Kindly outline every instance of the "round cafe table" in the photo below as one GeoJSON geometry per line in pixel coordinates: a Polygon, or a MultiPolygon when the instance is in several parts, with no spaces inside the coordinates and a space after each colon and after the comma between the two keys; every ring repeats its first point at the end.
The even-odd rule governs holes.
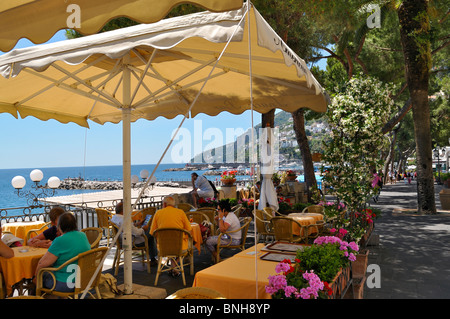
{"type": "Polygon", "coordinates": [[[32,278],[35,274],[36,268],[39,261],[42,256],[47,252],[47,248],[40,248],[25,246],[11,248],[14,250],[14,257],[8,259],[0,256],[0,270],[2,273],[4,279],[7,292],[8,296],[12,294],[12,286],[17,283],[22,281],[24,279],[28,279],[32,278]]]}
{"type": "MultiPolygon", "coordinates": [[[[19,238],[24,239],[24,243],[26,243],[26,239],[27,233],[31,230],[35,230],[39,229],[47,223],[43,221],[25,221],[23,222],[17,222],[7,223],[3,225],[2,226],[2,232],[6,232],[6,231],[10,232],[15,236],[19,238]]],[[[44,229],[43,228],[40,232],[44,231],[44,229]]]]}

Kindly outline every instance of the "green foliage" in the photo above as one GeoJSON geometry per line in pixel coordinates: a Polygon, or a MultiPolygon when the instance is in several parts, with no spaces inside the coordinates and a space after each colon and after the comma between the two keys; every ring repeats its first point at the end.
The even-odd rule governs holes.
{"type": "Polygon", "coordinates": [[[361,75],[347,82],[334,97],[327,113],[328,120],[331,130],[331,141],[324,144],[324,160],[329,166],[323,179],[325,186],[332,187],[338,198],[346,204],[350,211],[357,211],[363,208],[366,200],[373,191],[371,185],[373,169],[379,170],[382,164],[378,152],[384,141],[381,130],[388,119],[393,102],[390,96],[393,89],[391,85],[385,84],[371,77],[361,75]]]}
{"type": "Polygon", "coordinates": [[[300,261],[300,268],[307,270],[314,270],[314,273],[318,275],[323,281],[331,282],[341,268],[347,266],[348,263],[343,256],[344,252],[340,250],[338,245],[334,244],[327,244],[325,245],[313,245],[305,248],[297,252],[297,257],[300,261]]]}

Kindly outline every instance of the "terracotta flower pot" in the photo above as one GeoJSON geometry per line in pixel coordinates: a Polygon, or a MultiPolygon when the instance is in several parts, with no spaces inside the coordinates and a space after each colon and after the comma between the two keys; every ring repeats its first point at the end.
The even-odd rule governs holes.
{"type": "Polygon", "coordinates": [[[286,176],[286,179],[289,181],[295,181],[297,177],[297,175],[288,176],[290,175],[286,176]]]}

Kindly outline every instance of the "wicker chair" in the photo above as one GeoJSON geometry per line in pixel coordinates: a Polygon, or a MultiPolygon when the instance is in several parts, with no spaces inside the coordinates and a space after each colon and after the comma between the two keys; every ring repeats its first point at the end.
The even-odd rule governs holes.
{"type": "MultiPolygon", "coordinates": [[[[113,264],[114,275],[117,276],[122,253],[123,251],[121,236],[117,236],[118,230],[118,226],[112,222],[109,222],[113,231],[113,235],[114,239],[117,235],[116,244],[116,251],[113,264]]],[[[136,246],[133,239],[132,246],[132,251],[140,251],[142,256],[142,263],[147,265],[147,272],[150,273],[151,271],[151,262],[149,254],[149,249],[147,237],[143,236],[145,239],[145,246],[136,246]]]]}
{"type": "Polygon", "coordinates": [[[216,209],[212,207],[201,207],[196,210],[207,215],[209,219],[212,224],[212,234],[215,234],[217,230],[217,226],[215,218],[217,214],[217,209],[216,209]]]}
{"type": "Polygon", "coordinates": [[[320,205],[312,205],[305,207],[302,212],[303,213],[317,213],[324,214],[324,207],[320,205]]]}
{"type": "Polygon", "coordinates": [[[211,223],[211,221],[208,216],[204,212],[200,211],[196,210],[198,211],[192,211],[186,212],[186,215],[188,219],[192,222],[194,222],[200,224],[204,221],[206,221],[209,223],[211,223]]]}
{"type": "Polygon", "coordinates": [[[103,234],[103,230],[101,228],[97,227],[87,227],[89,228],[85,228],[81,229],[81,232],[84,232],[86,235],[90,244],[91,244],[91,249],[93,249],[98,248],[103,234]]]}
{"type": "Polygon", "coordinates": [[[189,263],[185,265],[190,265],[190,275],[194,275],[193,243],[192,235],[187,230],[176,228],[159,228],[154,231],[153,235],[157,241],[158,253],[158,267],[154,285],[157,286],[159,275],[163,272],[173,269],[180,271],[182,276],[183,284],[186,287],[186,283],[184,271],[184,258],[189,258],[189,263]],[[163,258],[168,258],[175,263],[175,267],[169,266],[163,263],[163,258]],[[183,242],[186,235],[188,238],[188,248],[183,251],[183,242]],[[180,261],[176,261],[177,258],[180,261]]]}
{"type": "Polygon", "coordinates": [[[6,296],[6,287],[3,277],[2,273],[0,271],[0,299],[4,299],[6,296]]]}
{"type": "Polygon", "coordinates": [[[273,226],[270,220],[271,220],[272,216],[267,214],[262,210],[258,210],[258,209],[253,212],[254,216],[254,220],[257,232],[256,243],[260,243],[259,242],[260,237],[264,238],[265,243],[269,237],[273,238],[274,235],[273,226]]]}
{"type": "MultiPolygon", "coordinates": [[[[212,223],[209,218],[204,212],[200,211],[195,211],[193,212],[186,212],[186,215],[189,220],[198,224],[202,224],[205,220],[209,225],[210,231],[210,235],[213,235],[214,233],[214,220],[212,223]]],[[[205,249],[205,251],[207,251],[206,246],[206,241],[203,242],[203,246],[205,249]]]]}
{"type": "Polygon", "coordinates": [[[101,228],[106,231],[107,240],[107,244],[109,247],[110,236],[112,229],[111,224],[110,226],[109,221],[112,215],[112,213],[108,210],[100,208],[96,208],[95,211],[97,215],[97,219],[98,225],[101,228]]]}
{"type": "Polygon", "coordinates": [[[185,212],[193,211],[197,209],[196,208],[190,204],[188,203],[179,203],[177,206],[177,208],[181,209],[185,212]]]}
{"type": "MultiPolygon", "coordinates": [[[[64,297],[73,298],[77,299],[79,294],[81,294],[86,290],[95,289],[96,294],[98,299],[102,299],[98,287],[101,271],[98,272],[90,287],[88,285],[95,272],[99,265],[103,262],[103,258],[109,248],[105,247],[99,247],[101,248],[92,249],[76,256],[66,262],[57,268],[44,268],[40,269],[37,275],[36,288],[36,295],[41,296],[48,294],[64,297]],[[62,269],[68,265],[73,263],[78,262],[78,270],[76,273],[76,277],[75,282],[80,284],[75,287],[74,292],[60,292],[53,290],[55,288],[43,288],[43,277],[44,273],[48,273],[53,276],[54,282],[55,280],[54,272],[62,269]]],[[[93,297],[93,295],[89,292],[93,297]]]]}
{"type": "Polygon", "coordinates": [[[239,229],[232,231],[221,233],[218,235],[217,248],[216,263],[220,262],[220,254],[221,250],[226,249],[239,249],[244,252],[245,248],[246,240],[249,226],[252,220],[250,217],[246,217],[243,221],[243,224],[239,229]],[[221,241],[221,236],[227,234],[229,237],[229,235],[238,231],[242,231],[241,234],[241,242],[237,245],[231,245],[231,240],[229,244],[222,244],[221,241]]]}
{"type": "Polygon", "coordinates": [[[267,214],[272,217],[279,216],[285,216],[283,215],[276,210],[275,210],[271,207],[266,207],[262,209],[264,210],[263,211],[267,214]]]}
{"type": "Polygon", "coordinates": [[[156,212],[157,208],[155,207],[148,207],[146,208],[145,208],[141,210],[143,219],[145,219],[147,215],[151,215],[153,216],[156,212]]]}
{"type": "Polygon", "coordinates": [[[233,212],[239,219],[240,217],[240,215],[244,209],[242,206],[242,204],[237,204],[239,205],[236,205],[231,208],[231,212],[233,212]]]}
{"type": "Polygon", "coordinates": [[[308,237],[308,227],[302,225],[294,219],[286,217],[277,216],[272,218],[271,221],[273,225],[274,229],[274,236],[277,241],[285,241],[294,243],[304,241],[307,243],[308,237]],[[300,236],[295,235],[293,232],[293,224],[297,224],[300,229],[300,236]]]}
{"type": "Polygon", "coordinates": [[[32,229],[28,231],[26,235],[26,239],[25,244],[33,237],[37,236],[38,235],[44,230],[50,227],[51,222],[48,222],[44,224],[46,225],[41,226],[39,229],[32,229]]]}

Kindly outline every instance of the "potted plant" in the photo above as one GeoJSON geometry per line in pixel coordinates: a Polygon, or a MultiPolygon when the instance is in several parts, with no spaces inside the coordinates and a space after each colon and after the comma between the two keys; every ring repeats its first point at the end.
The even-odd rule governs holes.
{"type": "Polygon", "coordinates": [[[277,265],[275,270],[279,274],[274,276],[269,276],[269,284],[265,287],[267,293],[271,294],[272,298],[310,299],[325,298],[329,298],[343,292],[343,288],[337,286],[338,283],[345,286],[348,282],[349,270],[350,262],[356,259],[355,254],[358,250],[358,246],[353,242],[349,243],[333,236],[322,236],[317,238],[312,246],[305,246],[303,250],[298,250],[294,263],[289,260],[284,260],[277,265]],[[339,280],[341,276],[346,278],[346,280],[339,280]]]}
{"type": "Polygon", "coordinates": [[[274,185],[274,187],[278,186],[279,185],[281,180],[280,176],[276,173],[273,173],[272,177],[272,181],[274,185]]]}
{"type": "Polygon", "coordinates": [[[232,186],[236,181],[236,175],[237,171],[224,171],[221,176],[221,180],[225,187],[226,186],[232,186]]]}
{"type": "Polygon", "coordinates": [[[297,177],[297,173],[296,175],[295,171],[291,170],[287,170],[286,173],[286,180],[291,181],[295,181],[297,177]]]}
{"type": "Polygon", "coordinates": [[[218,203],[218,199],[214,198],[215,197],[209,198],[204,198],[200,197],[198,201],[198,205],[201,207],[211,207],[216,208],[218,203]]]}
{"type": "Polygon", "coordinates": [[[289,198],[279,197],[278,198],[278,206],[279,204],[278,212],[282,214],[288,214],[291,210],[292,212],[292,205],[289,198]]]}

